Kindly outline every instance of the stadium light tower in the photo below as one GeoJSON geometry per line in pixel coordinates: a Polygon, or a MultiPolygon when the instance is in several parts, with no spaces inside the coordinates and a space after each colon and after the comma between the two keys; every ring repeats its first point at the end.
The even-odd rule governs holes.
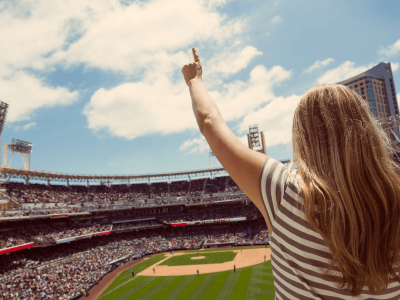
{"type": "Polygon", "coordinates": [[[5,144],[4,147],[4,166],[8,168],[11,163],[14,153],[20,153],[26,170],[30,170],[30,162],[29,158],[32,151],[32,143],[12,138],[11,142],[9,144],[5,144]],[[9,163],[7,163],[7,151],[11,151],[12,155],[9,163]],[[24,159],[23,154],[26,154],[27,158],[27,163],[25,163],[24,159]]]}
{"type": "Polygon", "coordinates": [[[9,104],[2,101],[0,101],[0,167],[1,165],[1,136],[3,129],[4,124],[6,119],[7,113],[8,108],[9,104]]]}
{"type": "Polygon", "coordinates": [[[249,126],[249,134],[247,134],[248,140],[248,144],[250,149],[254,150],[261,153],[267,154],[266,148],[265,145],[265,140],[263,132],[259,133],[258,126],[256,123],[255,125],[249,126]],[[256,147],[261,147],[261,149],[256,149],[258,150],[252,149],[256,147]],[[261,144],[260,141],[260,135],[261,137],[261,144]]]}

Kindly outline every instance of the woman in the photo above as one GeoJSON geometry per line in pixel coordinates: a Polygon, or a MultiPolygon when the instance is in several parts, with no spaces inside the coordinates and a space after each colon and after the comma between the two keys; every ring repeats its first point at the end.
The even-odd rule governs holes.
{"type": "Polygon", "coordinates": [[[372,115],[366,103],[359,95],[342,85],[319,85],[307,91],[300,101],[294,115],[293,130],[293,147],[294,157],[289,168],[264,154],[251,150],[241,143],[225,123],[216,105],[210,97],[202,81],[202,69],[197,50],[193,48],[194,62],[183,66],[182,72],[190,91],[194,113],[200,129],[216,157],[232,178],[253,202],[263,215],[271,236],[271,259],[276,299],[400,299],[400,169],[391,159],[392,151],[389,140],[372,115]],[[297,164],[297,170],[292,170],[292,164],[297,164]]]}

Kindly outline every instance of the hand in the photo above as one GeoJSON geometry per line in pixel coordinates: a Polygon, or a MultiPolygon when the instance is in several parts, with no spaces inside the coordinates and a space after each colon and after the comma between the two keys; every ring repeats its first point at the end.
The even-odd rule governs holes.
{"type": "Polygon", "coordinates": [[[187,85],[189,86],[191,80],[196,79],[202,80],[202,68],[201,64],[197,50],[193,47],[192,49],[194,58],[194,62],[186,65],[183,67],[181,71],[185,79],[187,85]]]}

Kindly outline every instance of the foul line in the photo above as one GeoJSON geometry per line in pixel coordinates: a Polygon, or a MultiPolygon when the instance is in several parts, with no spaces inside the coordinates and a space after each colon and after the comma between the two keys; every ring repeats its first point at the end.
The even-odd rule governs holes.
{"type": "Polygon", "coordinates": [[[124,283],[119,285],[108,292],[97,298],[99,299],[106,296],[111,293],[118,289],[124,285],[134,280],[137,277],[135,277],[130,279],[124,283]]]}

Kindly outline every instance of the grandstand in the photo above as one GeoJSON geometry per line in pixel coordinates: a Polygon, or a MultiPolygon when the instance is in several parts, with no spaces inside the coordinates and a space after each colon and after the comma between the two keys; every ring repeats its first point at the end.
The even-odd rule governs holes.
{"type": "Polygon", "coordinates": [[[1,209],[0,250],[0,288],[4,299],[19,299],[16,293],[27,299],[33,294],[50,296],[56,299],[72,299],[79,298],[104,276],[122,264],[150,254],[183,249],[195,249],[222,246],[263,245],[268,244],[269,236],[265,222],[258,210],[223,169],[197,171],[181,173],[137,176],[129,179],[134,183],[120,183],[121,177],[84,175],[86,181],[103,181],[107,178],[107,185],[59,185],[30,183],[28,178],[39,179],[51,179],[79,181],[79,176],[49,172],[3,167],[1,171],[5,177],[1,189],[3,199],[9,200],[1,209]],[[9,180],[25,178],[25,183],[9,180]],[[164,182],[158,181],[163,176],[164,182]]]}
{"type": "MultiPolygon", "coordinates": [[[[179,250],[221,247],[225,246],[266,245],[270,238],[264,219],[258,210],[223,169],[203,170],[168,174],[132,175],[89,175],[69,174],[30,169],[29,157],[32,151],[32,143],[14,139],[4,147],[4,163],[1,167],[0,192],[0,292],[2,299],[29,299],[40,298],[63,299],[76,299],[80,297],[107,274],[123,264],[156,253],[179,250]],[[7,159],[7,151],[14,153],[26,154],[27,158],[24,168],[13,167],[7,159]]],[[[0,114],[0,136],[7,111],[8,104],[3,104],[0,114]]],[[[252,143],[258,142],[252,135],[252,143]]]]}

